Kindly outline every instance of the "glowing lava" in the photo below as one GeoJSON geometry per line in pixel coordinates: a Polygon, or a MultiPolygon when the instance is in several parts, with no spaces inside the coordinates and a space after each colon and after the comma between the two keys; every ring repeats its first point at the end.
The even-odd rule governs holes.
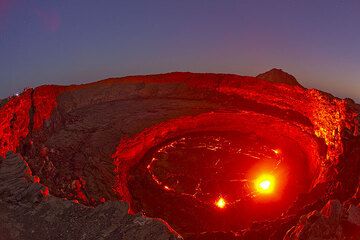
{"type": "Polygon", "coordinates": [[[281,150],[279,149],[273,149],[273,152],[278,155],[279,154],[281,153],[281,150]]]}
{"type": "Polygon", "coordinates": [[[215,204],[217,207],[222,209],[225,208],[226,204],[226,202],[224,198],[220,197],[215,203],[215,204]]]}
{"type": "MultiPolygon", "coordinates": [[[[266,221],[278,216],[288,208],[299,192],[307,188],[307,183],[302,182],[305,178],[297,178],[308,171],[302,164],[307,162],[296,144],[290,144],[288,149],[276,141],[272,142],[251,132],[225,131],[222,132],[194,132],[168,139],[150,149],[139,163],[130,170],[128,182],[129,195],[129,202],[133,197],[133,204],[134,212],[144,211],[147,216],[159,217],[175,226],[176,231],[191,234],[214,231],[232,231],[232,229],[245,229],[255,221],[266,221]]],[[[280,142],[291,143],[286,140],[280,142]]],[[[139,137],[139,142],[143,141],[139,137]]]]}
{"type": "Polygon", "coordinates": [[[268,174],[264,174],[260,176],[255,180],[255,187],[257,191],[258,192],[264,194],[269,194],[273,192],[274,190],[275,181],[275,177],[272,175],[268,174]]]}
{"type": "Polygon", "coordinates": [[[266,180],[260,183],[260,187],[264,190],[268,190],[270,188],[271,184],[269,180],[266,180]]]}

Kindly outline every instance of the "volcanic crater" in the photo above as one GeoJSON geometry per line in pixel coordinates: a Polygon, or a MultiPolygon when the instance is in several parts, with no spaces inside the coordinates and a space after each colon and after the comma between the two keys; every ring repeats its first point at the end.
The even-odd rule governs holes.
{"type": "MultiPolygon", "coordinates": [[[[20,202],[34,212],[34,218],[41,218],[39,207],[54,199],[84,208],[83,215],[104,211],[101,206],[118,209],[118,203],[127,202],[119,208],[126,210],[127,220],[120,220],[111,230],[102,233],[105,239],[118,239],[120,235],[125,239],[283,239],[358,239],[360,223],[360,194],[359,187],[360,165],[360,139],[359,134],[360,106],[350,99],[340,99],[321,91],[302,87],[294,77],[277,68],[256,77],[246,77],[228,74],[173,73],[108,79],[90,84],[66,86],[44,86],[26,90],[20,95],[9,98],[0,109],[0,153],[3,159],[0,163],[0,177],[27,178],[27,184],[35,184],[38,188],[26,186],[27,191],[39,193],[19,198],[19,188],[11,178],[0,191],[0,199],[9,210],[6,225],[11,240],[12,215],[18,213],[11,207],[20,202]],[[10,161],[19,161],[26,165],[26,171],[5,168],[10,161]],[[146,221],[154,221],[163,228],[147,227],[146,221]],[[144,230],[127,234],[130,225],[144,230]]],[[[52,204],[45,212],[51,215],[66,207],[52,204]]],[[[75,234],[91,234],[79,224],[75,234]]],[[[70,213],[55,221],[73,221],[70,213]]],[[[23,229],[17,234],[24,239],[29,230],[23,229]]],[[[41,224],[34,231],[51,227],[41,224]]],[[[64,232],[53,225],[51,231],[64,232]]],[[[58,235],[48,234],[54,239],[63,239],[58,235]]]]}

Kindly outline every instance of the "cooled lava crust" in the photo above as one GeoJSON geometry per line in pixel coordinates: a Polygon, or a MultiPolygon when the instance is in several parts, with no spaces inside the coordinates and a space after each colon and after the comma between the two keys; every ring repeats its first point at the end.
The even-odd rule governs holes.
{"type": "MultiPolygon", "coordinates": [[[[31,169],[34,181],[39,182],[47,187],[49,191],[44,193],[74,201],[87,206],[96,206],[106,201],[124,201],[130,204],[130,213],[141,213],[148,217],[160,218],[186,239],[300,239],[301,226],[307,225],[300,218],[322,209],[329,200],[337,199],[345,209],[359,204],[360,149],[359,124],[360,106],[350,99],[339,99],[321,91],[302,87],[293,76],[275,69],[257,77],[247,77],[229,74],[174,73],[108,79],[90,84],[66,86],[44,86],[26,90],[20,95],[9,98],[0,108],[0,155],[4,157],[10,151],[20,153],[31,169]],[[257,191],[253,181],[264,172],[276,178],[275,192],[264,197],[257,191]],[[220,199],[226,201],[221,208],[216,202],[220,199]]],[[[358,227],[342,227],[340,239],[356,239],[358,227]]]]}

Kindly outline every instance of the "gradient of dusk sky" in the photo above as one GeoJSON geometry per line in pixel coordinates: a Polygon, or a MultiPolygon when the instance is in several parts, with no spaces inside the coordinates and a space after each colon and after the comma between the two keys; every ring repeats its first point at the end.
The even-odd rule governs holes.
{"type": "Polygon", "coordinates": [[[280,68],[294,75],[305,87],[322,89],[340,97],[351,97],[360,103],[360,1],[354,0],[202,0],[131,0],[127,1],[115,0],[60,0],[0,0],[0,99],[26,88],[45,84],[69,84],[90,82],[110,77],[129,75],[150,74],[177,71],[235,73],[242,75],[256,75],[275,67],[280,68]]]}

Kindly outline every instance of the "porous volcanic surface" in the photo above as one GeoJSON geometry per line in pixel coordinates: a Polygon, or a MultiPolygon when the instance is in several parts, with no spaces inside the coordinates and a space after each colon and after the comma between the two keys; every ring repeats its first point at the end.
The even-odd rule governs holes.
{"type": "Polygon", "coordinates": [[[307,89],[300,85],[294,77],[277,68],[254,77],[227,74],[173,73],[108,79],[89,84],[66,86],[49,85],[25,90],[18,96],[10,97],[0,104],[0,239],[242,239],[319,239],[360,240],[360,106],[350,99],[340,99],[316,89],[307,89]],[[258,172],[267,170],[277,179],[276,193],[270,200],[254,190],[253,182],[258,172]],[[226,200],[226,206],[218,207],[219,199],[226,200]]]}

